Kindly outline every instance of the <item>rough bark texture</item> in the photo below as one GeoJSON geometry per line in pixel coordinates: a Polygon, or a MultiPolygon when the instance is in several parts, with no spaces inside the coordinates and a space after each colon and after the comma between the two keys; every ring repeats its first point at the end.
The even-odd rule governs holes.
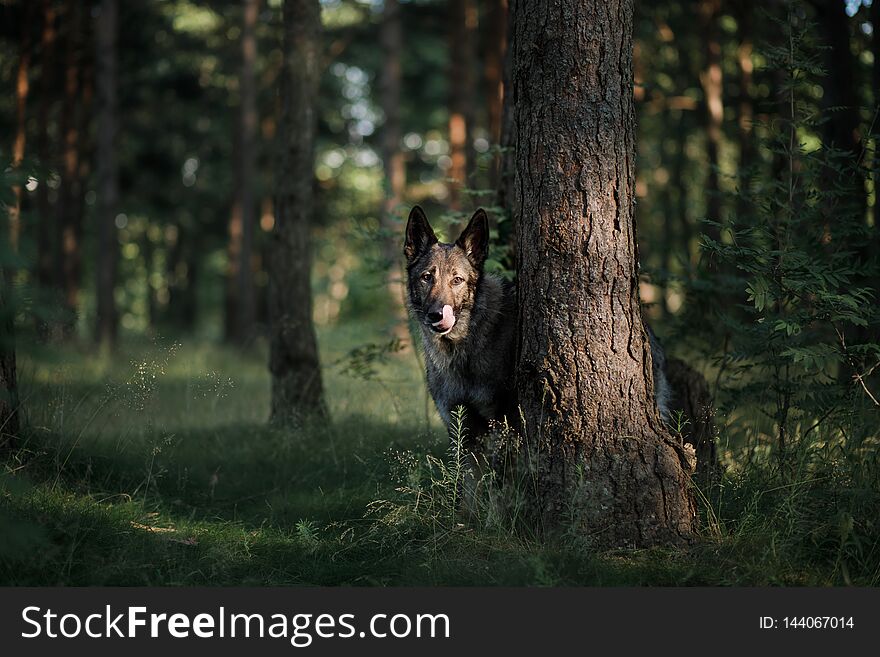
{"type": "MultiPolygon", "coordinates": [[[[700,75],[700,80],[703,91],[706,126],[706,152],[708,164],[706,187],[707,202],[706,217],[715,222],[721,222],[721,200],[718,167],[720,160],[720,150],[722,138],[723,112],[721,49],[718,33],[718,21],[721,8],[721,0],[699,0],[699,15],[704,45],[704,65],[700,75]]],[[[720,230],[714,226],[706,226],[705,231],[712,239],[719,240],[720,230]]]]}
{"type": "Polygon", "coordinates": [[[98,247],[96,255],[96,285],[97,307],[96,340],[99,344],[111,348],[116,344],[118,316],[115,300],[115,291],[118,257],[118,241],[115,221],[119,199],[116,142],[118,110],[117,99],[117,54],[118,8],[117,0],[102,0],[101,11],[97,25],[97,100],[98,104],[97,131],[97,150],[96,154],[98,198],[97,219],[98,247]]]}
{"type": "Polygon", "coordinates": [[[632,0],[543,0],[516,3],[510,16],[514,26],[512,72],[517,146],[516,159],[519,336],[517,371],[518,396],[526,422],[525,435],[537,445],[536,476],[539,510],[547,523],[574,519],[576,527],[598,546],[644,546],[681,541],[691,535],[696,523],[684,453],[663,426],[653,403],[652,359],[639,308],[634,203],[635,142],[632,85],[632,0]]]}
{"type": "Polygon", "coordinates": [[[449,140],[451,165],[448,171],[449,182],[449,204],[454,209],[461,209],[462,189],[467,187],[474,164],[470,146],[472,129],[474,124],[474,83],[477,12],[473,0],[451,0],[449,12],[450,22],[449,114],[449,140]]]}
{"type": "Polygon", "coordinates": [[[272,376],[271,420],[288,424],[305,415],[326,414],[316,337],[312,321],[312,303],[310,283],[310,226],[314,210],[313,164],[316,126],[316,100],[320,69],[320,8],[318,0],[284,0],[284,60],[282,76],[280,128],[281,151],[277,171],[276,221],[272,232],[269,267],[270,369],[272,376]]]}
{"type": "Polygon", "coordinates": [[[380,37],[383,59],[380,83],[380,97],[384,118],[381,139],[382,154],[384,169],[384,203],[381,223],[385,233],[383,248],[387,269],[386,286],[391,307],[392,334],[402,341],[408,337],[406,309],[404,303],[404,289],[399,253],[401,225],[395,217],[403,200],[406,176],[404,156],[400,147],[401,137],[400,108],[401,84],[401,56],[403,44],[400,8],[397,0],[385,0],[380,37]]]}

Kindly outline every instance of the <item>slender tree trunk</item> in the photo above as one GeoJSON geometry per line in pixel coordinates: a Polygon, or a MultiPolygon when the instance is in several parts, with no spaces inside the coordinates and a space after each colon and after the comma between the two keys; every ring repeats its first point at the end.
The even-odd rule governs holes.
{"type": "MultiPolygon", "coordinates": [[[[872,36],[873,62],[872,72],[873,112],[880,122],[880,2],[872,2],[870,13],[871,21],[873,27],[872,36]]],[[[874,204],[873,213],[875,255],[880,251],[880,145],[875,138],[874,151],[873,174],[874,204]]],[[[880,127],[875,125],[874,132],[880,132],[880,127]]]]}
{"type": "Polygon", "coordinates": [[[499,165],[499,177],[496,187],[496,205],[504,211],[507,220],[499,224],[499,241],[508,247],[509,253],[505,265],[510,268],[515,267],[516,257],[515,231],[514,220],[519,214],[516,204],[515,181],[516,163],[515,165],[516,127],[514,122],[516,89],[512,79],[512,55],[515,32],[513,22],[510,18],[514,15],[516,0],[507,0],[506,45],[503,61],[502,77],[503,81],[502,106],[500,134],[500,143],[501,149],[499,165]]]}
{"type": "Polygon", "coordinates": [[[448,174],[450,180],[449,189],[449,197],[450,207],[457,210],[462,209],[462,190],[468,186],[474,164],[470,146],[471,133],[474,123],[474,82],[477,11],[473,0],[452,0],[449,11],[450,21],[449,115],[449,140],[451,164],[448,174]]]}
{"type": "Polygon", "coordinates": [[[739,35],[739,44],[737,50],[737,60],[739,72],[738,127],[739,155],[739,185],[742,192],[738,197],[738,213],[741,215],[748,211],[746,199],[743,198],[749,184],[750,168],[753,164],[755,147],[753,131],[754,111],[752,92],[753,63],[752,58],[752,18],[753,6],[748,0],[743,0],[735,4],[739,35]]]}
{"type": "MultiPolygon", "coordinates": [[[[56,11],[52,0],[43,0],[42,7],[43,22],[41,39],[40,62],[40,101],[38,115],[37,154],[43,174],[37,189],[37,204],[39,216],[37,243],[37,282],[42,289],[48,289],[53,284],[53,226],[54,218],[49,198],[48,177],[52,159],[49,130],[50,116],[54,99],[56,26],[56,11]]],[[[46,328],[41,321],[38,325],[38,331],[45,336],[46,328]]]]}
{"type": "Polygon", "coordinates": [[[632,85],[632,0],[537,0],[516,3],[510,18],[514,22],[513,61],[517,135],[516,187],[521,195],[517,223],[519,256],[517,269],[519,322],[517,385],[526,438],[534,443],[538,509],[549,524],[575,517],[576,527],[598,546],[644,546],[683,541],[695,530],[694,504],[688,489],[687,455],[666,431],[654,405],[650,347],[641,320],[638,292],[638,257],[634,218],[635,128],[632,85]]]}
{"type": "MultiPolygon", "coordinates": [[[[33,3],[27,3],[24,10],[24,20],[22,24],[21,50],[16,74],[15,93],[16,114],[15,125],[15,132],[12,151],[12,167],[17,170],[21,165],[24,159],[26,140],[26,109],[30,86],[29,81],[29,74],[32,51],[31,40],[31,31],[34,12],[33,3]]],[[[21,229],[21,213],[22,189],[21,185],[14,185],[12,190],[14,197],[13,203],[8,212],[9,222],[9,242],[13,252],[18,252],[21,229]]],[[[10,285],[13,273],[10,268],[10,285]]]]}
{"type": "Polygon", "coordinates": [[[269,272],[270,357],[269,366],[272,376],[271,421],[288,424],[308,415],[327,415],[315,332],[312,320],[310,225],[314,214],[314,156],[316,125],[316,100],[321,64],[321,40],[320,6],[318,0],[285,0],[283,7],[284,37],[284,60],[281,84],[282,104],[279,123],[281,152],[277,169],[276,221],[271,236],[269,272]]]}
{"type": "Polygon", "coordinates": [[[118,7],[117,0],[102,0],[101,11],[97,26],[97,47],[96,60],[98,68],[97,79],[98,112],[97,127],[97,176],[98,198],[97,218],[98,246],[96,257],[96,294],[97,300],[96,341],[100,345],[111,349],[116,344],[118,316],[115,299],[118,255],[118,241],[115,220],[118,208],[118,169],[116,153],[117,111],[117,53],[118,7]]]}
{"type": "Polygon", "coordinates": [[[19,400],[17,388],[17,380],[14,329],[14,309],[9,298],[9,289],[5,271],[0,267],[0,449],[13,447],[20,428],[19,423],[19,400]]]}
{"type": "Polygon", "coordinates": [[[241,112],[241,254],[238,275],[238,332],[240,339],[246,342],[253,337],[255,314],[253,263],[253,247],[256,206],[254,190],[256,164],[257,118],[255,72],[257,52],[255,31],[259,12],[259,0],[244,0],[244,19],[242,37],[241,112]]]}
{"type": "MultiPolygon", "coordinates": [[[[703,91],[706,123],[706,150],[708,165],[706,188],[706,217],[712,221],[722,222],[719,176],[720,151],[722,138],[723,112],[721,49],[718,26],[722,0],[699,0],[699,16],[704,46],[704,67],[700,75],[700,80],[703,91]]],[[[713,239],[720,240],[720,230],[713,226],[706,226],[705,231],[713,239]]]]}
{"type": "Polygon", "coordinates": [[[82,181],[80,177],[80,158],[83,138],[79,129],[78,112],[81,108],[82,76],[83,70],[82,51],[86,8],[79,2],[69,0],[66,4],[62,23],[66,29],[66,42],[63,107],[61,117],[61,134],[63,157],[61,185],[59,191],[56,243],[60,251],[57,255],[56,268],[56,285],[61,290],[65,316],[62,328],[62,337],[69,337],[74,330],[80,290],[81,244],[82,227],[80,214],[78,210],[82,181]]]}
{"type": "MultiPolygon", "coordinates": [[[[485,16],[485,24],[487,44],[484,59],[484,76],[489,140],[493,147],[501,144],[504,97],[504,63],[507,44],[507,26],[508,0],[489,0],[485,16]]],[[[491,161],[489,172],[489,187],[496,190],[500,181],[501,158],[497,154],[491,161]]]]}
{"type": "Polygon", "coordinates": [[[384,257],[386,264],[386,286],[392,310],[392,334],[400,340],[406,340],[408,335],[406,310],[404,304],[404,290],[402,279],[400,242],[401,226],[396,217],[403,199],[406,177],[404,156],[400,147],[401,137],[400,111],[402,50],[403,44],[400,8],[397,0],[385,0],[380,37],[383,55],[383,62],[380,83],[380,96],[384,119],[381,140],[384,169],[384,189],[385,197],[382,218],[382,226],[385,232],[384,245],[384,257]]]}

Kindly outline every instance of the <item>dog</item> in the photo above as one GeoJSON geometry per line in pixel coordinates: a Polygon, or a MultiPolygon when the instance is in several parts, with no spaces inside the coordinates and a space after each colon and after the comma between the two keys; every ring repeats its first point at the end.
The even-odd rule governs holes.
{"type": "MultiPolygon", "coordinates": [[[[421,333],[426,365],[428,389],[447,428],[452,424],[454,408],[462,405],[465,410],[466,434],[469,446],[479,448],[479,438],[488,432],[493,421],[518,418],[514,375],[517,329],[516,293],[514,284],[484,271],[489,245],[488,217],[484,209],[477,209],[455,243],[439,243],[423,210],[416,205],[410,212],[405,232],[404,253],[406,260],[408,308],[421,333]]],[[[666,358],[659,341],[646,325],[652,351],[656,403],[662,418],[668,422],[670,417],[670,387],[665,374],[666,358]]]]}

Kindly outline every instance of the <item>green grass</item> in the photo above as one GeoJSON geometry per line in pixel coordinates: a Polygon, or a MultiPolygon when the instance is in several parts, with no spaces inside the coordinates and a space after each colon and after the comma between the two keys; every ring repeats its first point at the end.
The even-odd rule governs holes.
{"type": "Polygon", "coordinates": [[[741,469],[728,477],[713,497],[702,537],[689,549],[593,553],[571,536],[540,540],[498,524],[427,521],[424,501],[398,491],[401,461],[419,496],[438,494],[415,475],[414,462],[425,477],[427,455],[442,463],[448,447],[445,433],[427,401],[417,361],[409,351],[377,366],[378,379],[366,380],[345,374],[339,362],[351,349],[367,341],[359,328],[341,327],[320,334],[332,424],[284,431],[266,426],[269,389],[264,354],[195,343],[132,344],[113,358],[74,348],[25,347],[20,354],[21,391],[26,412],[26,431],[18,448],[0,467],[0,583],[18,585],[825,585],[880,583],[878,466],[876,451],[805,452],[802,473],[782,485],[770,466],[741,469]],[[376,500],[385,500],[384,514],[376,512],[376,500]]]}

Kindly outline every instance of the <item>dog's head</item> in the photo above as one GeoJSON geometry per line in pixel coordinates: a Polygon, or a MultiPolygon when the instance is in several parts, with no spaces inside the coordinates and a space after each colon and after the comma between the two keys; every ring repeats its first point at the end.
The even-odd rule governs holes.
{"type": "Polygon", "coordinates": [[[409,302],[414,315],[421,324],[440,336],[446,336],[452,339],[463,337],[467,332],[467,326],[476,297],[477,285],[483,273],[483,266],[488,252],[489,232],[487,215],[483,209],[477,210],[455,243],[449,244],[438,241],[422,209],[416,205],[410,213],[406,229],[404,252],[407,264],[409,302]]]}

